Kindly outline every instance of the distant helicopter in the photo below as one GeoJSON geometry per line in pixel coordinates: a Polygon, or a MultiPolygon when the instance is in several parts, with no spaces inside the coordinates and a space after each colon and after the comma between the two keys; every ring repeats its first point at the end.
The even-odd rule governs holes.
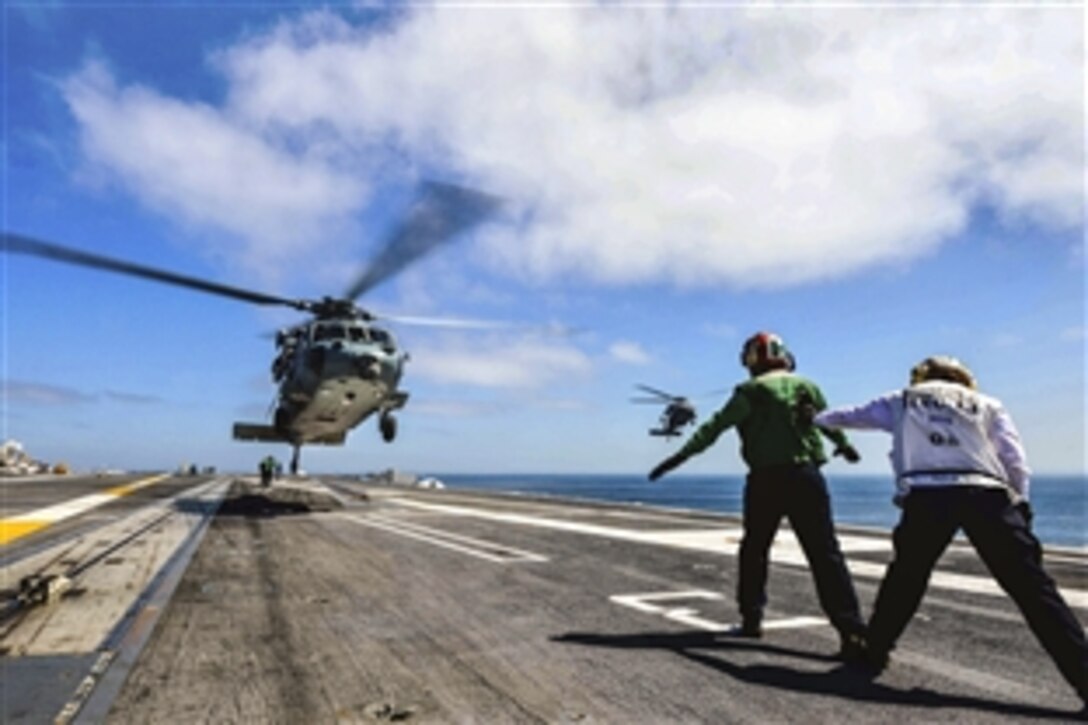
{"type": "MultiPolygon", "coordinates": [[[[310,314],[314,317],[276,333],[277,355],[270,368],[279,387],[271,424],[236,422],[232,428],[235,440],[289,443],[293,448],[290,472],[298,473],[300,448],[305,444],[343,445],[347,432],[377,412],[379,430],[384,441],[393,442],[398,422],[392,413],[405,405],[410,395],[398,387],[408,356],[389,331],[373,323],[378,318],[354,303],[361,295],[394,276],[440,244],[482,222],[499,209],[500,201],[491,195],[454,185],[432,181],[421,184],[419,199],[371,263],[340,298],[324,297],[319,300],[290,299],[230,286],[68,248],[13,233],[0,233],[0,245],[4,250],[148,279],[261,305],[287,306],[310,314]]],[[[382,316],[386,320],[445,326],[482,327],[484,322],[382,316]]]]}
{"type": "Polygon", "coordinates": [[[650,428],[649,435],[669,438],[681,435],[681,429],[695,422],[697,415],[695,407],[688,398],[671,394],[643,384],[635,384],[638,388],[654,397],[642,397],[630,399],[636,403],[665,404],[665,408],[661,414],[659,428],[650,428]]]}

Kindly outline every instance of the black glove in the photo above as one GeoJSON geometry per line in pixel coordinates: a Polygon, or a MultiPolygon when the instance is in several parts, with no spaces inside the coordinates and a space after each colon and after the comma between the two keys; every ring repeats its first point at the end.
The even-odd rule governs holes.
{"type": "Polygon", "coordinates": [[[686,460],[686,456],[678,453],[671,456],[660,463],[651,471],[648,477],[650,481],[655,481],[668,472],[682,464],[686,460]]]}
{"type": "Polygon", "coordinates": [[[845,443],[836,447],[832,455],[840,455],[848,462],[852,464],[859,462],[861,457],[855,448],[850,443],[845,443]]]}
{"type": "Polygon", "coordinates": [[[1014,507],[1021,514],[1024,519],[1026,524],[1030,527],[1033,520],[1033,511],[1029,502],[1025,499],[1021,499],[1014,507]]]}

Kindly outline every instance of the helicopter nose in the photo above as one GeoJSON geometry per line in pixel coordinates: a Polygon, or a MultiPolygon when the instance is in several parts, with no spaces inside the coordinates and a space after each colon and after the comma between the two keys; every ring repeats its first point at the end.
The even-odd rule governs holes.
{"type": "Polygon", "coordinates": [[[367,380],[372,380],[378,378],[380,374],[380,363],[375,357],[368,355],[364,355],[358,360],[357,365],[358,370],[361,377],[367,380]]]}

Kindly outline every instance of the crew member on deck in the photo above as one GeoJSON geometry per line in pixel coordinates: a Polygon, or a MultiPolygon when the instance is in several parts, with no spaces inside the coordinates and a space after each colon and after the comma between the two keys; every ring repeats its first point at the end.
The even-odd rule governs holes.
{"type": "Polygon", "coordinates": [[[259,463],[259,469],[262,486],[270,486],[274,477],[276,472],[277,462],[275,458],[270,455],[263,458],[259,463]]]}
{"type": "Polygon", "coordinates": [[[952,357],[928,357],[911,370],[909,388],[881,396],[859,407],[825,411],[814,417],[820,426],[884,430],[893,434],[892,459],[897,485],[896,503],[904,509],[893,535],[894,557],[880,586],[869,623],[865,665],[874,676],[887,666],[889,654],[919,606],[935,563],[961,527],[997,581],[1018,605],[1033,633],[1088,707],[1088,650],[1084,630],[1042,566],[1042,547],[1031,530],[1032,511],[1029,502],[1030,473],[1016,427],[999,400],[978,392],[976,380],[968,368],[952,357]]]}
{"type": "MultiPolygon", "coordinates": [[[[654,481],[712,445],[725,430],[736,425],[741,439],[743,457],[750,470],[744,491],[743,516],[744,535],[740,546],[737,601],[743,622],[737,634],[760,638],[769,566],[768,553],[783,516],[787,516],[809,562],[821,606],[842,639],[840,656],[848,659],[859,654],[864,627],[854,587],[834,530],[829,493],[820,466],[827,461],[820,433],[811,421],[814,413],[827,407],[818,385],[794,373],[795,359],[778,336],[764,331],[745,341],[740,359],[751,375],[749,380],[736,386],[731,397],[719,411],[706,421],[677,453],[660,463],[648,476],[654,481]]],[[[835,451],[854,463],[860,458],[841,431],[824,432],[836,446],[835,451]]]]}

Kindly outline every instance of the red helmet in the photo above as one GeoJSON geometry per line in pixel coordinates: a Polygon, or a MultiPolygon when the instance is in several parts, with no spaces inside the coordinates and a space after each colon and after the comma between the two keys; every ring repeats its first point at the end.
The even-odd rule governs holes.
{"type": "Polygon", "coordinates": [[[758,375],[770,370],[779,369],[791,371],[795,369],[795,359],[780,337],[773,333],[765,332],[759,332],[748,339],[744,344],[740,356],[742,365],[747,368],[752,375],[758,375]]]}

